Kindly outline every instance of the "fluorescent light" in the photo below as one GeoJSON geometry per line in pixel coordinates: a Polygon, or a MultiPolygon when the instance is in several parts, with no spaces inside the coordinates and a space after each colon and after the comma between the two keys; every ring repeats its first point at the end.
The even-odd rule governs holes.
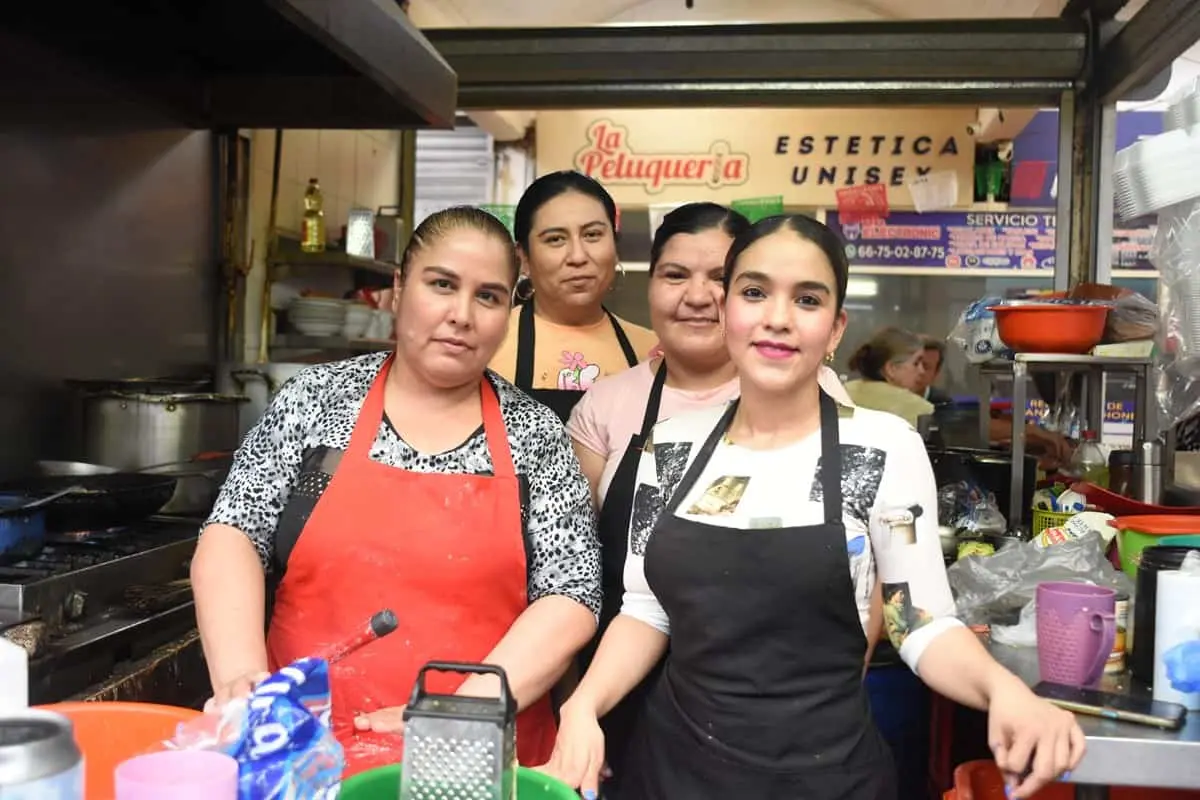
{"type": "Polygon", "coordinates": [[[869,298],[877,296],[878,292],[878,287],[877,282],[874,278],[850,277],[848,281],[846,298],[869,298]]]}

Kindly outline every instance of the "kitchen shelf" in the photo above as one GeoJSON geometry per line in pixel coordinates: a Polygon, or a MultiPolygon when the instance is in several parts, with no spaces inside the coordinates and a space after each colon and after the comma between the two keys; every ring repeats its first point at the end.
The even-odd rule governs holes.
{"type": "Polygon", "coordinates": [[[980,395],[980,422],[983,441],[989,441],[990,404],[994,377],[1012,376],[1012,470],[1010,488],[1009,527],[1015,527],[1027,511],[1023,506],[1025,439],[1025,410],[1028,396],[1027,378],[1036,372],[1087,372],[1086,395],[1086,420],[1098,433],[1103,421],[1103,383],[1106,374],[1133,374],[1136,383],[1133,439],[1135,446],[1145,441],[1150,416],[1154,413],[1155,401],[1152,377],[1153,363],[1151,358],[1062,354],[1016,353],[1012,360],[996,359],[977,365],[985,383],[980,395]]]}
{"type": "Polygon", "coordinates": [[[315,351],[335,351],[360,353],[390,350],[395,346],[395,342],[391,340],[361,339],[349,339],[334,336],[328,337],[307,336],[293,333],[274,335],[271,348],[272,355],[281,356],[293,353],[311,353],[315,351]]]}
{"type": "Polygon", "coordinates": [[[366,271],[391,277],[397,268],[397,264],[350,255],[342,251],[328,250],[320,253],[313,253],[298,251],[281,253],[270,260],[270,264],[274,277],[284,277],[293,267],[324,267],[366,271]]]}

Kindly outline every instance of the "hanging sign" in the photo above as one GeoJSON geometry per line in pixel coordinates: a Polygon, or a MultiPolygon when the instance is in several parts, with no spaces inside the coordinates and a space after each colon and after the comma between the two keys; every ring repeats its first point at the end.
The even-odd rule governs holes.
{"type": "Polygon", "coordinates": [[[975,155],[974,140],[966,131],[977,115],[974,107],[870,109],[743,109],[734,114],[722,109],[634,109],[539,111],[536,127],[537,173],[576,169],[600,180],[619,204],[643,208],[652,204],[705,200],[726,204],[745,198],[780,197],[785,207],[835,207],[838,190],[870,185],[887,186],[890,208],[913,208],[907,184],[921,175],[948,170],[956,173],[959,185],[970,185],[975,155]]]}
{"type": "MultiPolygon", "coordinates": [[[[1053,269],[1055,262],[1055,213],[1018,210],[1005,212],[944,212],[925,214],[892,211],[885,219],[847,219],[839,211],[827,214],[827,223],[845,242],[847,255],[852,265],[881,267],[999,269],[1053,269]]],[[[1156,229],[1151,224],[1145,228],[1114,229],[1112,267],[1120,269],[1153,269],[1149,257],[1156,229]]]]}

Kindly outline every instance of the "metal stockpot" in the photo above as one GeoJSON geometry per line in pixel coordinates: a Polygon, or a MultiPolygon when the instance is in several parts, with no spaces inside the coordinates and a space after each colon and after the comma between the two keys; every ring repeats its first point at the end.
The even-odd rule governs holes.
{"type": "Polygon", "coordinates": [[[210,393],[167,393],[135,392],[114,389],[86,393],[83,398],[84,461],[134,472],[150,466],[189,461],[199,453],[235,450],[240,440],[239,409],[247,400],[245,396],[210,393]]]}

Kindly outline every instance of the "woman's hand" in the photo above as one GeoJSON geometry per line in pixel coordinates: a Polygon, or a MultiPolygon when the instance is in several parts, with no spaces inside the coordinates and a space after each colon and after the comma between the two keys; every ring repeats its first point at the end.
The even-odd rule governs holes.
{"type": "Polygon", "coordinates": [[[1044,786],[1066,775],[1077,766],[1085,751],[1085,738],[1072,713],[1056,707],[1035,695],[1018,679],[1009,675],[991,695],[988,706],[989,727],[989,744],[998,767],[1004,776],[1007,796],[1011,798],[1028,798],[1044,786]]]}
{"type": "Polygon", "coordinates": [[[402,735],[404,728],[404,720],[403,716],[406,706],[398,706],[380,709],[372,712],[357,714],[354,719],[355,730],[361,732],[388,733],[402,735]]]}
{"type": "Polygon", "coordinates": [[[600,779],[605,763],[605,743],[603,734],[594,711],[585,707],[575,706],[569,701],[563,705],[560,714],[560,722],[555,747],[549,762],[538,769],[579,790],[584,800],[593,800],[597,797],[600,779]]]}
{"type": "Polygon", "coordinates": [[[269,677],[269,673],[265,671],[255,671],[242,673],[230,681],[214,687],[214,695],[206,701],[204,708],[205,713],[219,713],[222,708],[232,700],[247,696],[251,693],[256,685],[269,677]]]}

